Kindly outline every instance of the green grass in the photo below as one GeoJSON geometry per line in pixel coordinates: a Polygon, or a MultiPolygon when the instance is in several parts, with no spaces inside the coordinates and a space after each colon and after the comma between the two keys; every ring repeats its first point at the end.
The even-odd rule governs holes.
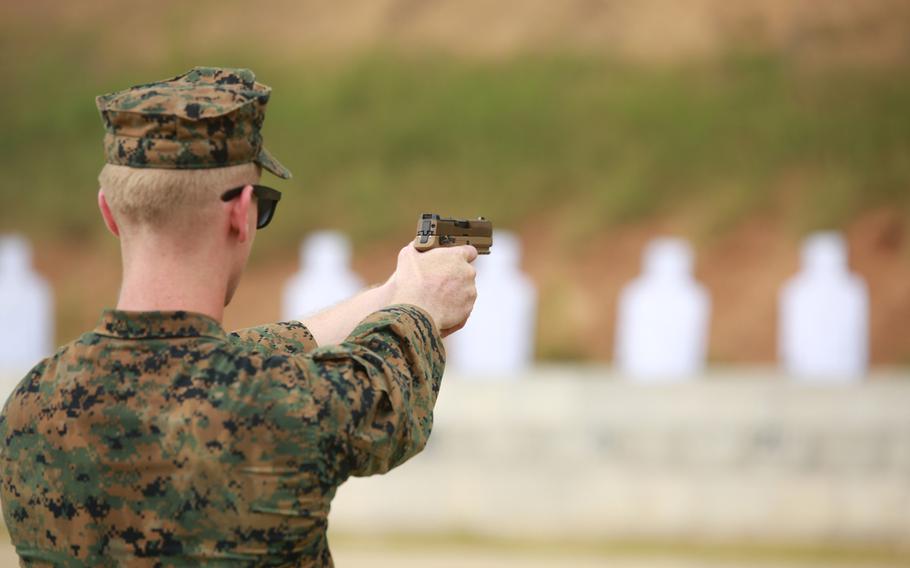
{"type": "MultiPolygon", "coordinates": [[[[292,182],[269,181],[287,192],[274,226],[259,242],[266,248],[284,248],[308,229],[333,225],[349,232],[357,240],[392,235],[407,238],[417,213],[424,210],[464,216],[483,214],[511,228],[541,214],[556,215],[571,238],[582,237],[609,226],[682,210],[698,213],[710,231],[723,231],[754,210],[787,204],[782,210],[795,230],[842,226],[867,207],[910,208],[910,74],[900,70],[798,70],[775,58],[736,55],[719,64],[666,68],[644,68],[580,56],[537,56],[490,63],[443,57],[369,56],[330,65],[307,61],[279,65],[248,55],[230,57],[228,53],[208,60],[253,66],[261,80],[275,87],[266,125],[267,146],[296,173],[292,182]]],[[[180,59],[151,67],[88,66],[84,60],[92,51],[77,45],[37,54],[28,64],[9,64],[13,88],[0,91],[0,163],[3,229],[22,231],[37,239],[91,238],[103,231],[94,211],[95,177],[101,163],[101,125],[93,104],[94,95],[181,71],[190,64],[180,59]]]]}

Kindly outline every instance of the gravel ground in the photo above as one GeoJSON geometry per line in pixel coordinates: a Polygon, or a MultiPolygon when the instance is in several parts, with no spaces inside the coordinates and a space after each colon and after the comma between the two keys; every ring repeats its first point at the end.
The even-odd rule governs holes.
{"type": "MultiPolygon", "coordinates": [[[[337,568],[463,568],[467,566],[474,568],[593,568],[597,567],[622,568],[819,568],[828,564],[816,562],[778,561],[732,561],[728,559],[703,559],[688,557],[634,555],[570,555],[545,552],[523,553],[512,550],[495,550],[457,546],[449,547],[443,546],[430,550],[423,547],[419,550],[391,549],[374,544],[360,544],[353,542],[332,546],[337,568]]],[[[0,544],[0,568],[15,567],[18,561],[13,548],[7,541],[0,544]]],[[[863,562],[859,563],[836,563],[845,568],[898,568],[909,565],[902,563],[863,562]]]]}

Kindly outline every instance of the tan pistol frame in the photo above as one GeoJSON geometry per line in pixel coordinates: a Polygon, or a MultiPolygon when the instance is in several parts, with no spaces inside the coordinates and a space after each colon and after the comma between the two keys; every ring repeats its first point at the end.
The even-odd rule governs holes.
{"type": "Polygon", "coordinates": [[[434,248],[464,245],[470,245],[475,247],[479,254],[490,254],[490,248],[492,244],[492,222],[482,217],[475,219],[464,219],[444,218],[439,215],[430,213],[425,213],[420,216],[417,226],[417,235],[414,241],[414,245],[417,250],[423,252],[434,248]]]}

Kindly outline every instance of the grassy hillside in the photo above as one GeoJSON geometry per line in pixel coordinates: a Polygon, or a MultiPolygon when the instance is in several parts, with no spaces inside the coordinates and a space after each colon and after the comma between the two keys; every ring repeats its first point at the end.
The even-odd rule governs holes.
{"type": "MultiPolygon", "coordinates": [[[[309,62],[278,66],[249,56],[210,58],[213,63],[235,62],[255,68],[261,80],[275,87],[266,126],[267,145],[296,173],[292,182],[274,182],[289,193],[265,246],[281,248],[285,239],[297,241],[303,227],[336,226],[362,240],[409,228],[417,210],[433,210],[462,215],[484,214],[509,227],[540,215],[563,219],[571,238],[587,236],[603,228],[672,210],[697,212],[707,233],[721,232],[750,211],[784,201],[783,211],[794,230],[842,225],[866,208],[883,205],[907,211],[910,193],[910,74],[891,71],[835,70],[806,72],[769,57],[743,56],[708,65],[643,68],[578,56],[522,58],[484,62],[438,57],[371,56],[332,65],[309,62]]],[[[94,214],[95,175],[101,163],[101,127],[93,102],[94,95],[144,80],[172,75],[189,66],[189,62],[105,72],[78,61],[61,61],[59,54],[34,64],[16,66],[14,88],[0,91],[0,172],[3,176],[0,226],[42,239],[89,237],[102,229],[94,214]]]]}
{"type": "MultiPolygon", "coordinates": [[[[371,282],[385,277],[398,246],[409,238],[419,211],[492,218],[497,226],[518,229],[528,249],[524,266],[541,290],[538,354],[542,359],[610,360],[615,301],[621,287],[638,273],[640,250],[654,234],[672,232],[697,241],[699,278],[712,293],[711,360],[726,363],[774,360],[776,290],[796,269],[798,237],[807,230],[829,227],[847,230],[853,268],[868,281],[871,293],[871,350],[874,363],[904,364],[910,360],[910,303],[905,284],[910,277],[910,242],[905,237],[910,215],[910,74],[903,63],[810,65],[779,50],[728,52],[710,59],[649,63],[556,49],[491,57],[387,48],[324,57],[275,47],[293,43],[292,22],[283,22],[274,39],[237,32],[240,21],[227,14],[203,31],[222,34],[212,43],[190,34],[176,3],[165,4],[140,27],[118,26],[102,2],[46,18],[31,4],[19,7],[31,17],[0,21],[0,62],[7,80],[0,92],[0,198],[0,232],[22,231],[35,241],[37,268],[51,280],[57,299],[58,340],[67,341],[94,323],[99,309],[116,298],[117,260],[114,241],[105,237],[94,206],[102,131],[93,96],[144,81],[171,76],[198,64],[251,67],[274,90],[265,132],[269,148],[296,173],[293,181],[265,180],[286,192],[274,224],[259,236],[250,271],[225,321],[232,327],[276,319],[282,282],[292,271],[301,235],[320,226],[343,229],[355,238],[355,268],[371,282]]],[[[129,13],[135,24],[145,12],[129,13]]]]}

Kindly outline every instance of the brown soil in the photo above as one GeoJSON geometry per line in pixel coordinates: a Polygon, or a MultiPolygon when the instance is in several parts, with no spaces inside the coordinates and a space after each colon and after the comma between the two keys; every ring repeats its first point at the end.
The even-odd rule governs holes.
{"type": "MultiPolygon", "coordinates": [[[[663,234],[691,235],[684,224],[668,219],[620,227],[575,246],[557,239],[558,225],[552,221],[529,221],[520,233],[525,247],[524,268],[539,286],[541,302],[538,330],[538,357],[545,360],[576,359],[606,362],[612,358],[617,298],[622,286],[638,274],[641,250],[650,238],[663,234]]],[[[775,360],[776,310],[778,287],[797,270],[799,241],[777,218],[756,216],[724,235],[697,246],[697,278],[709,289],[712,300],[710,358],[717,363],[770,363],[775,360]]],[[[871,298],[871,360],[876,365],[910,364],[910,247],[905,220],[893,211],[879,210],[862,216],[847,229],[852,269],[867,281],[871,298]]],[[[93,326],[101,309],[115,302],[119,275],[119,258],[113,243],[93,246],[59,243],[39,245],[36,257],[37,269],[50,280],[57,294],[58,340],[67,341],[93,326]]],[[[291,246],[286,253],[270,258],[254,258],[224,321],[229,329],[278,320],[283,282],[296,270],[296,253],[291,246]]],[[[380,282],[391,272],[400,243],[388,241],[357,248],[353,268],[369,282],[380,282]]]]}
{"type": "Polygon", "coordinates": [[[733,48],[763,48],[811,61],[825,59],[871,62],[905,60],[910,53],[910,4],[903,0],[841,0],[835,3],[806,0],[758,0],[734,2],[727,0],[641,0],[635,3],[612,0],[526,0],[506,2],[479,0],[359,0],[324,2],[316,0],[277,0],[263,9],[252,9],[248,3],[203,1],[191,3],[168,1],[133,5],[126,11],[114,0],[68,3],[36,0],[5,5],[5,18],[11,30],[46,28],[83,37],[89,33],[106,60],[156,62],[183,47],[199,54],[214,45],[233,45],[242,40],[283,58],[347,55],[381,46],[415,50],[431,50],[486,57],[553,50],[579,50],[644,61],[675,61],[714,56],[733,48]]]}

